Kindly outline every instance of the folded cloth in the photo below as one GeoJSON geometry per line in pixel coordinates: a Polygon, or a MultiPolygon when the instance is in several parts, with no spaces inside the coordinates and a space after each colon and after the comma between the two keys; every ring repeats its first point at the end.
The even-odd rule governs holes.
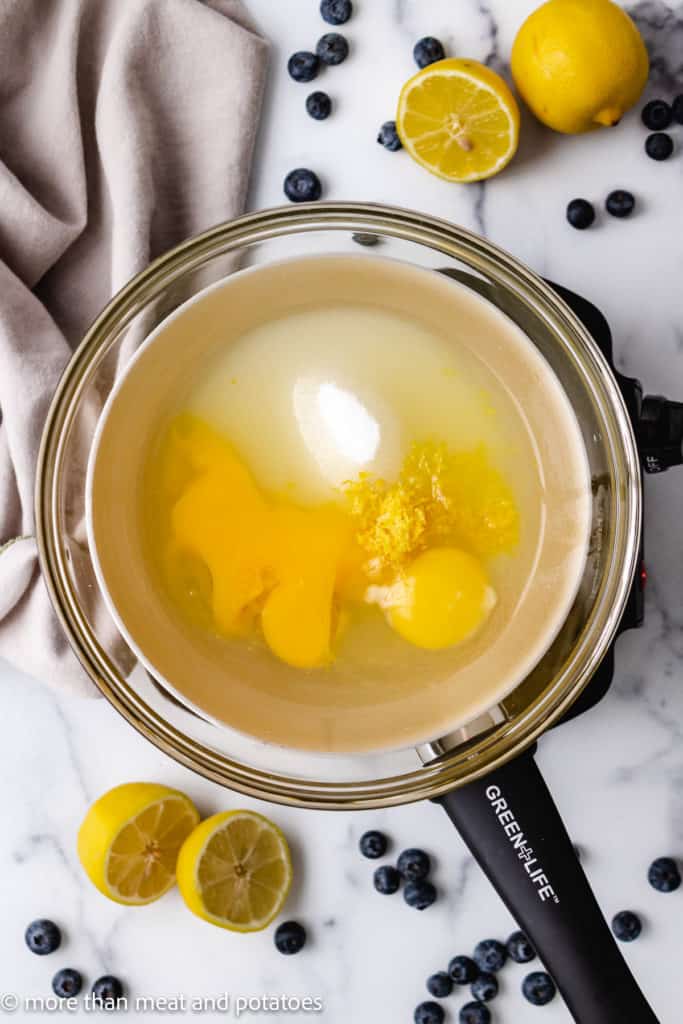
{"type": "Polygon", "coordinates": [[[265,77],[267,46],[249,23],[240,0],[4,0],[0,6],[0,438],[0,656],[57,687],[84,694],[91,689],[86,676],[67,647],[37,569],[33,506],[34,477],[38,444],[51,395],[74,345],[111,295],[158,254],[188,236],[242,211],[265,77]]]}

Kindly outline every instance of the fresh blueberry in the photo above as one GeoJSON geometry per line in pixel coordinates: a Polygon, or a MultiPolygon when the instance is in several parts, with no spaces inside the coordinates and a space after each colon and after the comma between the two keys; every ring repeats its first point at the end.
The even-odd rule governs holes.
{"type": "Polygon", "coordinates": [[[404,898],[406,903],[410,906],[421,911],[426,909],[434,903],[437,897],[436,890],[432,883],[424,879],[417,881],[410,881],[406,883],[404,890],[404,898]]]}
{"type": "Polygon", "coordinates": [[[657,132],[648,136],[645,143],[645,149],[648,156],[657,161],[662,161],[668,159],[673,152],[674,146],[672,138],[669,134],[662,132],[657,132]]]}
{"type": "Polygon", "coordinates": [[[648,880],[651,886],[656,890],[663,893],[669,893],[678,889],[681,884],[681,875],[676,861],[668,857],[662,857],[655,860],[651,865],[648,872],[648,880]]]}
{"type": "Polygon", "coordinates": [[[401,877],[397,869],[389,865],[382,865],[375,870],[373,878],[375,889],[382,894],[393,894],[400,888],[401,877]]]}
{"type": "Polygon", "coordinates": [[[123,985],[119,979],[110,975],[106,975],[99,978],[94,982],[91,992],[96,1004],[102,1005],[106,1008],[114,1006],[118,1000],[123,997],[123,985]]]}
{"type": "Polygon", "coordinates": [[[522,992],[527,1001],[536,1006],[542,1006],[548,1004],[554,997],[556,993],[556,986],[552,979],[546,972],[539,971],[531,973],[525,977],[522,983],[522,992]]]}
{"type": "Polygon", "coordinates": [[[448,965],[448,972],[451,978],[456,984],[463,985],[472,983],[478,975],[479,970],[476,964],[469,956],[459,955],[451,959],[448,965]]]}
{"type": "Polygon", "coordinates": [[[506,962],[507,958],[507,951],[505,946],[501,942],[491,939],[480,941],[475,948],[473,956],[475,962],[480,971],[485,972],[496,972],[502,969],[506,962]]]}
{"type": "Polygon", "coordinates": [[[386,853],[388,846],[388,842],[387,838],[382,832],[375,830],[371,830],[364,833],[359,840],[359,848],[362,855],[370,859],[377,859],[381,857],[386,853]]]}
{"type": "Polygon", "coordinates": [[[47,955],[57,950],[61,942],[61,931],[55,923],[46,919],[38,919],[29,924],[25,933],[25,940],[28,947],[32,952],[38,955],[47,955]]]}
{"type": "Polygon", "coordinates": [[[295,81],[304,83],[312,81],[318,74],[320,61],[317,55],[309,51],[298,51],[290,57],[287,65],[289,74],[295,81]]]}
{"type": "Polygon", "coordinates": [[[402,144],[398,134],[395,121],[387,121],[381,127],[377,137],[377,142],[389,151],[394,152],[402,149],[402,144]]]}
{"type": "Polygon", "coordinates": [[[633,212],[635,205],[635,199],[632,193],[621,189],[617,189],[608,194],[605,205],[608,213],[617,218],[623,218],[627,217],[633,212]]]}
{"type": "Polygon", "coordinates": [[[352,239],[355,243],[365,247],[373,247],[380,243],[380,237],[372,233],[358,232],[352,235],[352,239]]]}
{"type": "Polygon", "coordinates": [[[436,998],[442,999],[447,997],[451,994],[453,986],[453,982],[449,974],[443,971],[439,971],[428,978],[426,984],[427,989],[430,994],[436,998]]]}
{"type": "Polygon", "coordinates": [[[303,926],[299,923],[295,921],[288,921],[279,925],[275,931],[274,942],[276,947],[279,952],[285,955],[293,955],[299,952],[304,947],[306,940],[306,932],[303,926]]]}
{"type": "Polygon", "coordinates": [[[316,46],[316,53],[321,62],[329,66],[341,64],[347,58],[349,51],[349,46],[345,37],[338,33],[327,33],[321,37],[316,46]]]}
{"type": "Polygon", "coordinates": [[[320,180],[314,172],[305,168],[296,168],[287,175],[284,182],[284,192],[288,199],[295,203],[313,201],[320,198],[322,191],[320,180]]]}
{"type": "Polygon", "coordinates": [[[445,52],[442,43],[436,38],[427,36],[420,39],[415,45],[413,51],[414,58],[419,68],[423,68],[433,63],[445,59],[445,52]]]}
{"type": "Polygon", "coordinates": [[[674,100],[672,104],[672,111],[674,120],[679,124],[683,124],[683,94],[679,94],[674,100]]]}
{"type": "Polygon", "coordinates": [[[442,1024],[445,1018],[445,1014],[443,1008],[439,1004],[432,1001],[425,1001],[417,1006],[414,1012],[414,1020],[415,1024],[442,1024]]]}
{"type": "Polygon", "coordinates": [[[497,996],[499,988],[497,979],[495,975],[487,972],[482,972],[473,982],[471,986],[471,993],[474,999],[480,1002],[489,1002],[497,996]]]}
{"type": "Polygon", "coordinates": [[[595,218],[595,213],[594,208],[591,203],[584,199],[576,198],[569,202],[566,212],[568,222],[576,229],[583,230],[589,227],[593,222],[595,218]]]}
{"type": "Polygon", "coordinates": [[[624,910],[615,915],[612,921],[612,930],[615,936],[619,941],[626,942],[634,941],[640,935],[642,928],[642,924],[640,918],[633,911],[624,910]]]}
{"type": "Polygon", "coordinates": [[[331,99],[327,93],[320,91],[315,91],[308,96],[306,100],[306,110],[311,117],[317,120],[324,120],[330,115],[332,107],[331,99]]]}
{"type": "Polygon", "coordinates": [[[470,1002],[461,1008],[459,1015],[459,1020],[460,1024],[490,1024],[491,1020],[491,1014],[489,1009],[484,1003],[478,1002],[470,1002]]]}
{"type": "Polygon", "coordinates": [[[656,99],[647,103],[642,111],[641,117],[644,125],[652,131],[660,131],[667,128],[671,124],[672,116],[672,108],[664,100],[656,99]]]}
{"type": "Polygon", "coordinates": [[[418,881],[426,878],[429,873],[431,866],[429,855],[420,849],[411,848],[403,851],[399,856],[397,863],[397,868],[404,879],[408,881],[418,881]]]}
{"type": "Polygon", "coordinates": [[[82,975],[76,970],[70,968],[66,968],[57,972],[52,980],[52,988],[54,993],[60,998],[68,999],[76,996],[81,992],[83,981],[82,975]]]}
{"type": "Polygon", "coordinates": [[[336,25],[340,25],[346,23],[351,17],[353,8],[351,0],[321,0],[320,7],[320,12],[323,20],[329,24],[336,25]]]}
{"type": "Polygon", "coordinates": [[[533,946],[525,934],[521,931],[515,931],[508,939],[506,944],[508,954],[513,961],[519,964],[523,964],[532,961],[536,956],[536,952],[533,946]]]}

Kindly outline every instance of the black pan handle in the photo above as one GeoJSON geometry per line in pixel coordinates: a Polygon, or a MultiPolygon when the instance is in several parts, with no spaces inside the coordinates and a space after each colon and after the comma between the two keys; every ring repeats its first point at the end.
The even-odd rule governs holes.
{"type": "Polygon", "coordinates": [[[551,795],[533,757],[531,750],[493,772],[438,799],[521,928],[529,937],[559,989],[578,1024],[659,1024],[626,964],[597,903],[551,795]]]}
{"type": "Polygon", "coordinates": [[[672,401],[660,396],[649,396],[643,396],[636,425],[638,444],[645,471],[649,473],[658,473],[683,463],[683,403],[672,401]]]}

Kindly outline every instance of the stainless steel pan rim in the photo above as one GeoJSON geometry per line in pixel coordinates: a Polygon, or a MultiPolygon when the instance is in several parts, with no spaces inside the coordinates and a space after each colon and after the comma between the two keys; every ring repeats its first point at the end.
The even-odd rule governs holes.
{"type": "Polygon", "coordinates": [[[642,502],[638,450],[629,417],[615,379],[588,331],[552,289],[528,268],[486,240],[443,220],[403,209],[351,202],[306,204],[263,211],[215,227],[167,252],[131,281],[110,302],[92,326],[67,365],[49,410],[38,458],[35,513],[40,565],[55,611],[75,653],[89,677],[124,718],[162,751],[210,780],[250,796],[292,805],[331,809],[370,808],[432,798],[491,771],[519,753],[565,713],[590,680],[616,634],[638,565],[642,502]],[[422,244],[434,252],[457,258],[514,292],[541,318],[584,376],[585,384],[605,412],[605,442],[615,468],[616,515],[611,562],[601,582],[592,614],[567,664],[524,712],[435,762],[401,775],[358,782],[319,781],[268,772],[241,763],[184,734],[152,709],[118,671],[93,633],[70,580],[67,549],[60,534],[59,486],[67,438],[79,401],[97,363],[140,308],[184,274],[214,258],[284,235],[322,231],[372,233],[422,244]]]}

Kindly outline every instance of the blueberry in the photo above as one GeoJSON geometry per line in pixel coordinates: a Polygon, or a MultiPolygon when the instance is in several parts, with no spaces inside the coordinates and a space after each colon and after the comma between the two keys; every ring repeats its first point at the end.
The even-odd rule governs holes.
{"type": "Polygon", "coordinates": [[[314,172],[305,168],[296,168],[287,175],[284,182],[284,193],[293,202],[304,202],[316,200],[320,198],[322,191],[320,180],[314,172]]]}
{"type": "Polygon", "coordinates": [[[346,23],[351,17],[353,8],[351,0],[321,0],[320,7],[320,12],[324,21],[333,25],[338,25],[346,23]]]}
{"type": "Polygon", "coordinates": [[[388,846],[388,842],[387,838],[382,832],[375,830],[371,830],[364,833],[359,840],[359,848],[362,855],[370,859],[377,859],[381,857],[386,853],[388,846]]]}
{"type": "Polygon", "coordinates": [[[497,979],[495,975],[487,972],[482,972],[473,982],[471,986],[471,993],[474,999],[480,1002],[489,1002],[497,996],[499,988],[497,979]]]}
{"type": "Polygon", "coordinates": [[[91,992],[97,1006],[103,1004],[105,1008],[113,1008],[118,1000],[123,997],[123,985],[119,979],[110,975],[106,975],[99,978],[94,982],[91,992]]]}
{"type": "Polygon", "coordinates": [[[683,124],[683,94],[679,94],[674,100],[672,104],[672,111],[674,120],[679,124],[683,124]]]}
{"type": "Polygon", "coordinates": [[[54,993],[60,998],[68,999],[76,996],[81,992],[83,981],[82,975],[77,970],[66,968],[57,972],[52,980],[52,988],[54,993]]]}
{"type": "Polygon", "coordinates": [[[648,872],[648,880],[651,886],[656,890],[660,892],[667,893],[673,892],[679,888],[681,884],[681,875],[676,861],[668,857],[662,857],[655,860],[651,865],[648,872]]]}
{"type": "Polygon", "coordinates": [[[437,895],[436,890],[432,883],[423,879],[418,881],[410,881],[406,883],[404,890],[404,898],[406,903],[410,906],[421,911],[427,908],[435,902],[437,895]]]}
{"type": "Polygon", "coordinates": [[[394,152],[402,149],[402,144],[396,128],[396,121],[387,121],[381,127],[377,137],[377,142],[389,151],[394,152]]]}
{"type": "Polygon", "coordinates": [[[352,234],[352,239],[355,243],[365,247],[373,247],[380,243],[380,239],[376,234],[361,232],[352,234]]]}
{"type": "Polygon", "coordinates": [[[657,161],[662,161],[668,159],[672,154],[674,147],[673,140],[669,134],[662,132],[657,132],[648,136],[645,143],[645,149],[648,156],[657,161]]]}
{"type": "Polygon", "coordinates": [[[546,972],[539,971],[531,973],[525,977],[522,983],[522,992],[527,1001],[536,1006],[542,1006],[548,1004],[554,997],[556,993],[556,986],[552,979],[546,972]]]}
{"type": "Polygon", "coordinates": [[[478,975],[479,970],[475,962],[469,957],[462,955],[458,955],[451,959],[448,965],[448,972],[451,978],[456,984],[463,985],[472,983],[478,975]]]}
{"type": "Polygon", "coordinates": [[[523,964],[532,961],[536,956],[536,952],[533,946],[525,934],[521,931],[515,931],[508,939],[506,944],[508,953],[511,959],[516,963],[523,964]]]}
{"type": "Polygon", "coordinates": [[[568,222],[576,229],[583,230],[589,227],[593,222],[595,218],[595,212],[591,203],[584,199],[579,198],[571,200],[567,207],[566,214],[568,222]]]}
{"type": "Polygon", "coordinates": [[[453,986],[453,982],[448,973],[440,971],[428,977],[426,984],[427,989],[430,994],[437,998],[445,998],[451,994],[453,986]]]}
{"type": "Polygon", "coordinates": [[[414,1012],[414,1020],[415,1024],[442,1024],[445,1018],[445,1014],[443,1008],[439,1004],[432,1001],[425,1001],[417,1006],[414,1012]]]}
{"type": "Polygon", "coordinates": [[[619,941],[626,942],[631,942],[638,938],[642,929],[642,924],[640,919],[636,914],[631,911],[625,910],[616,914],[612,921],[612,930],[615,936],[619,941]]]}
{"type": "Polygon", "coordinates": [[[608,213],[617,218],[623,218],[627,217],[633,212],[635,205],[635,199],[632,193],[621,189],[617,189],[608,194],[605,205],[608,213]]]}
{"type": "Polygon", "coordinates": [[[672,110],[668,103],[658,98],[647,103],[643,109],[641,116],[643,124],[652,131],[660,131],[667,128],[671,124],[672,116],[672,110]]]}
{"type": "Polygon", "coordinates": [[[317,55],[308,51],[298,51],[290,57],[287,65],[290,76],[297,82],[309,82],[315,78],[318,74],[320,61],[317,55]]]}
{"type": "Polygon", "coordinates": [[[491,1020],[491,1014],[489,1009],[484,1003],[478,1002],[470,1002],[461,1008],[459,1015],[459,1020],[460,1024],[490,1024],[491,1020]]]}
{"type": "Polygon", "coordinates": [[[401,877],[397,869],[389,865],[382,865],[375,870],[373,878],[375,889],[382,894],[393,894],[400,888],[401,877]]]}
{"type": "Polygon", "coordinates": [[[306,110],[311,117],[317,120],[324,120],[330,115],[332,107],[332,103],[329,95],[321,91],[315,91],[308,96],[306,100],[306,110]]]}
{"type": "Polygon", "coordinates": [[[403,851],[400,855],[397,862],[397,868],[404,879],[408,881],[418,881],[426,878],[429,873],[431,866],[430,858],[427,853],[419,849],[411,848],[403,851]]]}
{"type": "Polygon", "coordinates": [[[38,955],[47,955],[57,950],[61,942],[61,931],[55,923],[46,919],[38,919],[29,924],[25,933],[25,940],[28,947],[32,952],[38,955]]]}
{"type": "Polygon", "coordinates": [[[415,45],[413,51],[414,58],[419,68],[423,68],[433,63],[445,59],[445,52],[442,43],[436,38],[427,36],[420,39],[415,45]]]}
{"type": "Polygon", "coordinates": [[[306,940],[306,932],[303,926],[297,922],[293,921],[288,921],[279,925],[275,932],[274,939],[275,946],[279,952],[285,955],[293,955],[299,952],[304,947],[306,940]]]}
{"type": "Polygon", "coordinates": [[[505,946],[501,942],[491,939],[480,941],[475,948],[473,956],[475,962],[480,971],[487,972],[496,972],[502,969],[506,962],[507,958],[507,951],[505,946]]]}
{"type": "Polygon", "coordinates": [[[316,46],[316,53],[321,62],[329,66],[339,65],[347,58],[349,51],[349,46],[345,37],[338,33],[327,33],[321,37],[316,46]]]}

